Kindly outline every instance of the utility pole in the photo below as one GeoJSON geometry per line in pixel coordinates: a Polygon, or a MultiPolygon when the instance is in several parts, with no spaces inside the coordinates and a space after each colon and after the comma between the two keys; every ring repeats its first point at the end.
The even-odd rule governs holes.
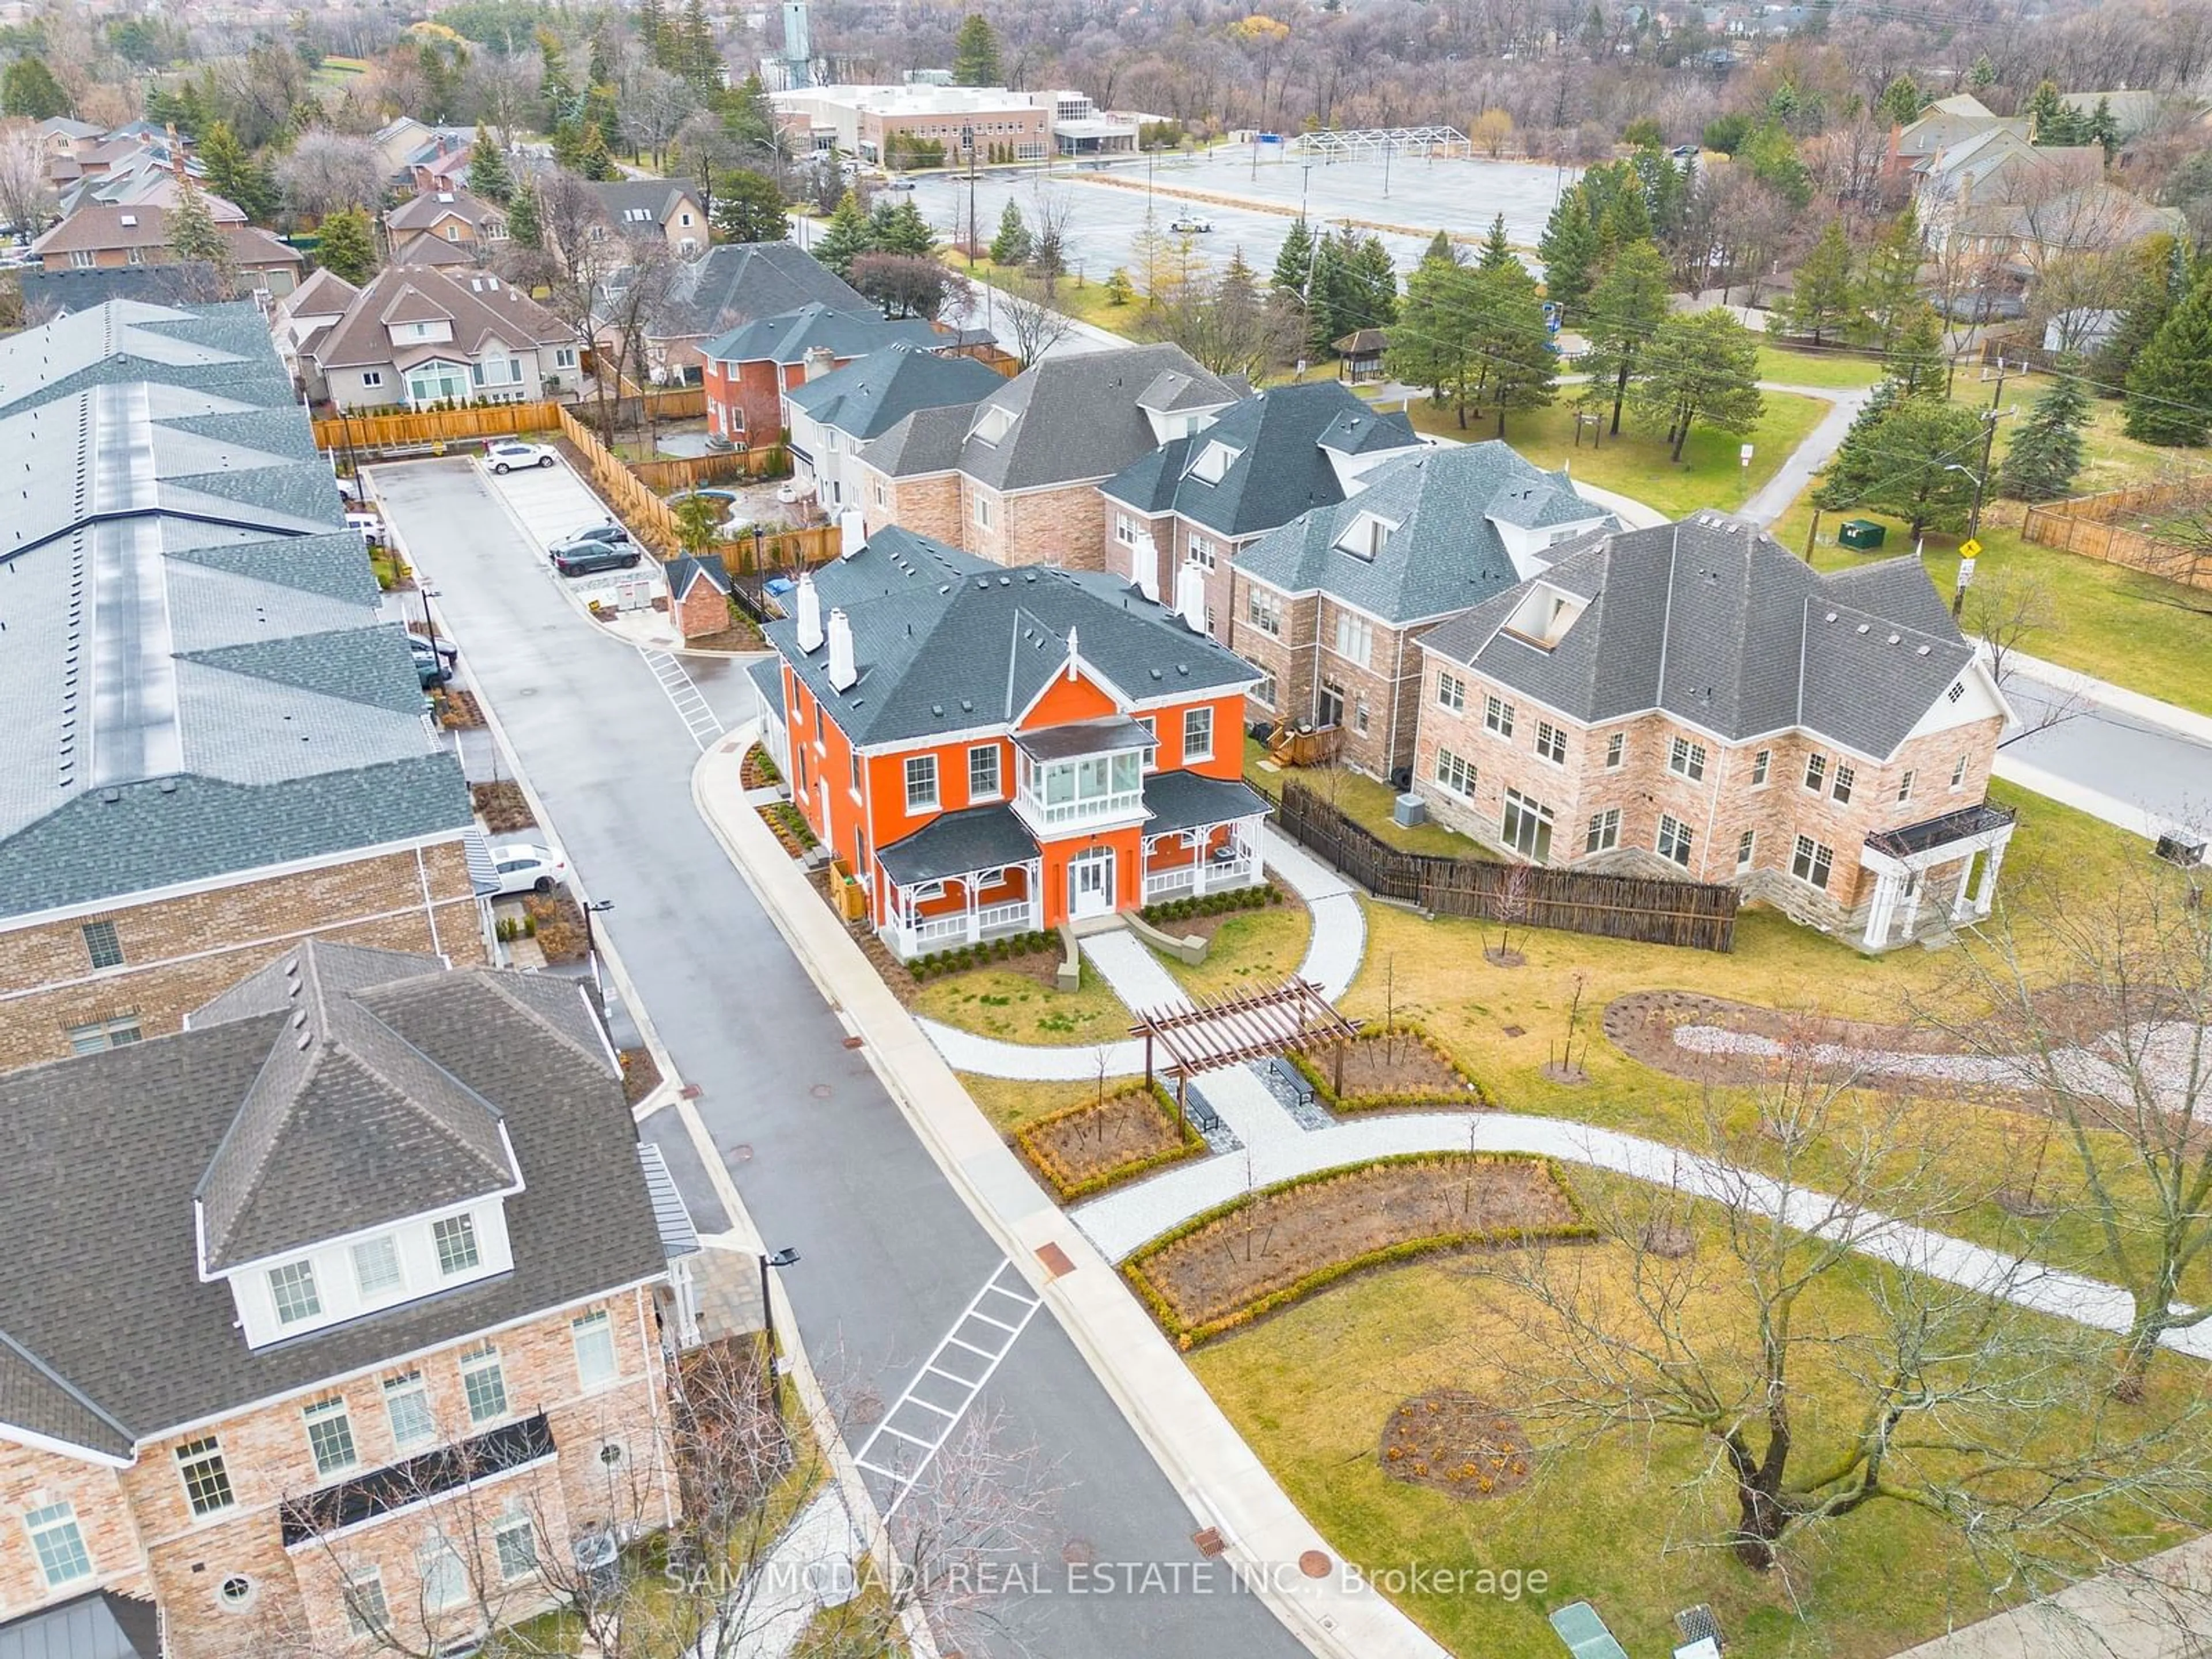
{"type": "MultiPolygon", "coordinates": [[[[1975,561],[1980,551],[1978,529],[1992,463],[1994,438],[1997,422],[2010,412],[1993,407],[1980,416],[1984,428],[1984,440],[1980,467],[1973,473],[1974,492],[1966,539],[1960,545],[1960,561],[1950,611],[1954,621],[1960,617],[1968,587],[1973,578],[1975,561]]],[[[1945,470],[1966,471],[1954,465],[1945,470]]]]}
{"type": "Polygon", "coordinates": [[[976,185],[976,162],[973,127],[969,125],[963,127],[963,143],[967,152],[969,192],[968,266],[972,274],[975,266],[977,235],[975,190],[976,185]]]}

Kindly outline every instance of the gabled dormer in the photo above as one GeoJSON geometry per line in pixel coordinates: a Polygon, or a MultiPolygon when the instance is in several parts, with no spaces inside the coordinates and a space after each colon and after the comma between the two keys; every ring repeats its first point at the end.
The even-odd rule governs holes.
{"type": "Polygon", "coordinates": [[[450,312],[412,285],[404,287],[379,317],[394,349],[423,344],[451,343],[453,338],[453,320],[450,312]]]}
{"type": "Polygon", "coordinates": [[[512,1263],[504,1201],[522,1189],[523,1181],[500,1111],[390,1029],[331,975],[312,945],[284,957],[221,1000],[226,1012],[283,1015],[269,1051],[194,1192],[199,1278],[228,1282],[246,1343],[258,1348],[509,1272],[512,1263]]]}

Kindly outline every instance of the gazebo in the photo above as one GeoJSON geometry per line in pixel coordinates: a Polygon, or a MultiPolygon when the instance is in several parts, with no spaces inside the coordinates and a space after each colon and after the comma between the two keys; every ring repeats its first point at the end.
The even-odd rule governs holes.
{"type": "Polygon", "coordinates": [[[1357,330],[1332,342],[1332,347],[1340,356],[1340,378],[1355,381],[1377,380],[1384,377],[1383,360],[1387,347],[1387,336],[1382,328],[1368,327],[1357,330]]]}

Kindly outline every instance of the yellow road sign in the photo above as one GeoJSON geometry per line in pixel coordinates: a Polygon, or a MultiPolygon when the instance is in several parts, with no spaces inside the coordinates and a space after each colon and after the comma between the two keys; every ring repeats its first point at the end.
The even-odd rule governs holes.
{"type": "Polygon", "coordinates": [[[1958,550],[1960,556],[1963,559],[1971,560],[1977,557],[1982,550],[1981,545],[1978,539],[1969,539],[1960,544],[1958,550]]]}

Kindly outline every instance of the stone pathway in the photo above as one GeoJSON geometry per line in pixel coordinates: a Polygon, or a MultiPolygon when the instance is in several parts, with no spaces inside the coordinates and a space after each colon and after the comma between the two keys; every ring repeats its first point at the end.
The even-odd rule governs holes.
{"type": "MultiPolygon", "coordinates": [[[[2124,1333],[2130,1324],[2130,1299],[2118,1288],[1867,1212],[1839,1218],[1833,1199],[1802,1189],[1787,1193],[1765,1175],[1707,1160],[1647,1139],[1571,1121],[1497,1113],[1406,1114],[1340,1124],[1316,1133],[1283,1136],[1248,1147],[1245,1156],[1188,1164],[1088,1202],[1071,1212],[1077,1224],[1108,1259],[1121,1261],[1144,1243],[1207,1208],[1294,1176],[1368,1163],[1401,1152],[1468,1151],[1534,1154],[1609,1170],[1707,1199],[1768,1206],[1789,1222],[1906,1269],[2095,1328],[2124,1333]]],[[[2212,1326],[2169,1333],[2166,1345],[2197,1358],[2212,1358],[2212,1326]]]]}
{"type": "Polygon", "coordinates": [[[1133,1015],[1185,1009],[1192,1006],[1188,995],[1146,945],[1127,928],[1090,935],[1079,940],[1079,949],[1093,969],[1133,1015]]]}

